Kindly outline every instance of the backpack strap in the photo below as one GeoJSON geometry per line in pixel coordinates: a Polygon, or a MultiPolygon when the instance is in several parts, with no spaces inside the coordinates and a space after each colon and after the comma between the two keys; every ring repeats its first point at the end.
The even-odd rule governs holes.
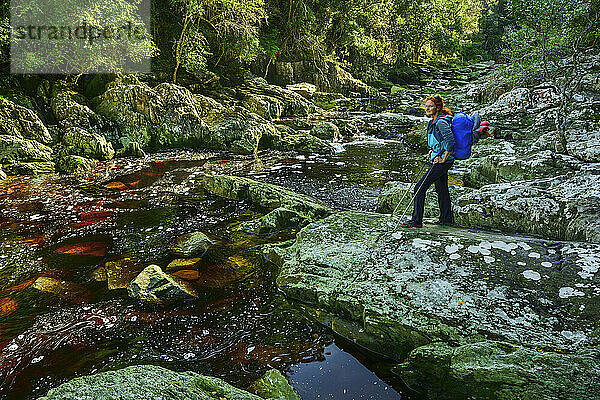
{"type": "Polygon", "coordinates": [[[444,140],[437,126],[437,124],[441,122],[444,123],[448,123],[451,127],[451,120],[452,116],[448,115],[443,115],[445,116],[439,117],[434,121],[434,125],[433,134],[437,141],[441,144],[444,140]],[[450,117],[450,121],[445,118],[450,117]]]}

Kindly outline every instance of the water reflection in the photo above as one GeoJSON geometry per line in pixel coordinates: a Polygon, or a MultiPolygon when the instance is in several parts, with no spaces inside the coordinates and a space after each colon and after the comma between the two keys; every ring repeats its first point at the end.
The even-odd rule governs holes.
{"type": "Polygon", "coordinates": [[[314,393],[330,393],[340,399],[363,398],[396,399],[400,395],[351,356],[335,347],[328,331],[291,306],[274,286],[269,270],[264,267],[257,245],[289,239],[293,231],[270,237],[251,237],[232,230],[232,225],[261,215],[266,211],[248,203],[218,198],[189,186],[190,178],[203,169],[252,176],[317,197],[335,207],[373,209],[377,191],[387,180],[413,175],[412,157],[399,142],[378,139],[357,141],[343,145],[343,150],[331,156],[286,156],[265,154],[259,159],[224,154],[175,152],[152,155],[147,161],[122,159],[103,164],[86,177],[67,176],[39,178],[17,177],[0,182],[0,399],[34,399],[65,381],[81,375],[143,363],[157,364],[176,370],[190,370],[224,378],[236,386],[245,387],[272,367],[292,375],[295,385],[310,399],[314,393]],[[165,268],[175,258],[168,247],[180,235],[195,231],[205,232],[216,243],[199,262],[180,270],[168,271],[192,285],[199,294],[197,301],[163,306],[142,304],[128,297],[125,287],[138,271],[151,263],[165,268]],[[346,394],[319,384],[319,379],[346,389],[346,394]],[[326,366],[327,375],[315,375],[312,365],[326,366]],[[123,269],[116,275],[106,268],[123,269]]]}

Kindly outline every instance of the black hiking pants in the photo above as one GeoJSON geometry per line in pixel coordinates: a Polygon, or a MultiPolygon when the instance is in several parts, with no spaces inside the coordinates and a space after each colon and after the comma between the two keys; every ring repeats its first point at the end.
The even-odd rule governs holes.
{"type": "Polygon", "coordinates": [[[440,222],[450,224],[454,222],[451,207],[451,203],[448,186],[448,172],[453,165],[453,161],[437,164],[432,164],[424,175],[420,179],[415,187],[414,192],[415,197],[414,202],[414,208],[412,216],[412,221],[418,223],[422,223],[423,217],[426,192],[433,182],[438,197],[438,201],[440,212],[440,222]]]}

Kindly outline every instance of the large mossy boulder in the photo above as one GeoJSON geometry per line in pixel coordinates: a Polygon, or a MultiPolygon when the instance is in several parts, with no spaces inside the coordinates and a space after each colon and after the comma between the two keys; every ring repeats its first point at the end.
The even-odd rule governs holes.
{"type": "Polygon", "coordinates": [[[52,139],[48,130],[36,114],[32,110],[16,104],[11,101],[4,98],[0,97],[0,135],[6,135],[18,138],[33,140],[43,144],[50,144],[52,139]]]}
{"type": "Polygon", "coordinates": [[[418,229],[394,229],[398,219],[371,213],[350,211],[335,214],[307,226],[291,241],[264,247],[265,254],[278,268],[276,283],[289,296],[307,304],[317,317],[338,333],[372,350],[406,362],[399,367],[400,375],[408,381],[433,390],[429,398],[477,399],[510,398],[546,399],[549,390],[555,391],[553,399],[578,400],[584,391],[589,399],[600,399],[600,392],[594,391],[600,371],[597,316],[600,308],[597,296],[600,244],[559,242],[438,227],[418,229]],[[448,374],[447,384],[440,387],[444,372],[448,374]]]}
{"type": "Polygon", "coordinates": [[[232,151],[237,153],[246,154],[252,154],[257,152],[262,136],[274,137],[278,135],[278,131],[274,125],[260,116],[249,111],[244,108],[237,106],[225,110],[206,119],[209,130],[203,138],[203,145],[207,148],[232,151]]]}
{"type": "Polygon", "coordinates": [[[0,163],[6,164],[9,163],[21,162],[40,161],[52,161],[52,149],[49,147],[35,140],[19,138],[15,136],[0,135],[0,163]]]}
{"type": "Polygon", "coordinates": [[[334,123],[325,121],[327,122],[322,122],[316,125],[311,129],[310,133],[314,136],[327,141],[341,141],[341,134],[339,129],[334,123]]]}
{"type": "Polygon", "coordinates": [[[182,399],[215,400],[225,399],[246,400],[261,400],[258,396],[232,386],[221,379],[202,375],[192,372],[175,372],[158,366],[148,365],[140,365],[76,378],[49,391],[47,395],[37,400],[63,400],[108,399],[133,400],[146,399],[178,400],[182,399]]]}
{"type": "Polygon", "coordinates": [[[72,146],[76,149],[80,156],[100,160],[109,160],[113,158],[115,154],[112,144],[106,140],[105,136],[89,132],[84,129],[76,127],[67,127],[64,132],[62,140],[63,143],[68,146],[72,146]]]}
{"type": "Polygon", "coordinates": [[[269,148],[287,151],[295,151],[303,153],[309,153],[330,154],[334,152],[333,146],[325,140],[315,136],[308,132],[304,131],[297,131],[290,127],[285,125],[276,125],[277,131],[268,131],[263,133],[259,145],[259,149],[265,149],[269,148]]]}
{"type": "Polygon", "coordinates": [[[245,224],[246,228],[254,232],[264,229],[269,230],[296,225],[295,221],[302,225],[325,217],[332,213],[332,209],[316,199],[305,195],[296,193],[283,187],[238,176],[218,175],[203,174],[193,178],[201,188],[215,195],[235,200],[246,200],[273,211],[258,220],[245,224]],[[279,211],[273,213],[274,209],[279,211]]]}
{"type": "Polygon", "coordinates": [[[27,162],[15,162],[3,165],[3,167],[7,174],[12,175],[23,175],[38,176],[43,175],[52,174],[56,172],[56,166],[54,162],[50,161],[31,161],[27,162]]]}

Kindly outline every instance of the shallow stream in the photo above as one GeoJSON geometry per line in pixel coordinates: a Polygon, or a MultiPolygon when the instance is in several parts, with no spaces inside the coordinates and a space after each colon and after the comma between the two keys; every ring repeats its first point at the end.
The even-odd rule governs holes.
{"type": "Polygon", "coordinates": [[[231,230],[236,222],[254,218],[267,211],[246,202],[227,200],[197,191],[182,184],[191,175],[201,170],[247,176],[260,181],[275,183],[315,197],[337,209],[374,210],[378,191],[387,181],[412,179],[420,168],[418,155],[396,140],[377,139],[370,136],[337,146],[337,153],[326,157],[266,152],[255,158],[222,153],[171,152],[155,154],[145,159],[120,159],[102,164],[86,177],[56,176],[43,178],[13,177],[0,183],[0,399],[33,399],[45,394],[49,389],[77,376],[139,364],[154,364],[181,371],[188,370],[223,378],[238,387],[246,387],[270,368],[278,368],[284,372],[304,399],[389,399],[414,398],[390,372],[391,363],[362,352],[305,315],[275,287],[270,266],[266,264],[256,246],[293,238],[294,230],[270,238],[244,235],[231,230]],[[164,268],[174,257],[168,247],[179,235],[200,230],[216,241],[194,270],[180,273],[179,278],[188,280],[199,294],[197,301],[165,305],[144,305],[128,297],[125,286],[143,267],[155,263],[164,268]]]}

